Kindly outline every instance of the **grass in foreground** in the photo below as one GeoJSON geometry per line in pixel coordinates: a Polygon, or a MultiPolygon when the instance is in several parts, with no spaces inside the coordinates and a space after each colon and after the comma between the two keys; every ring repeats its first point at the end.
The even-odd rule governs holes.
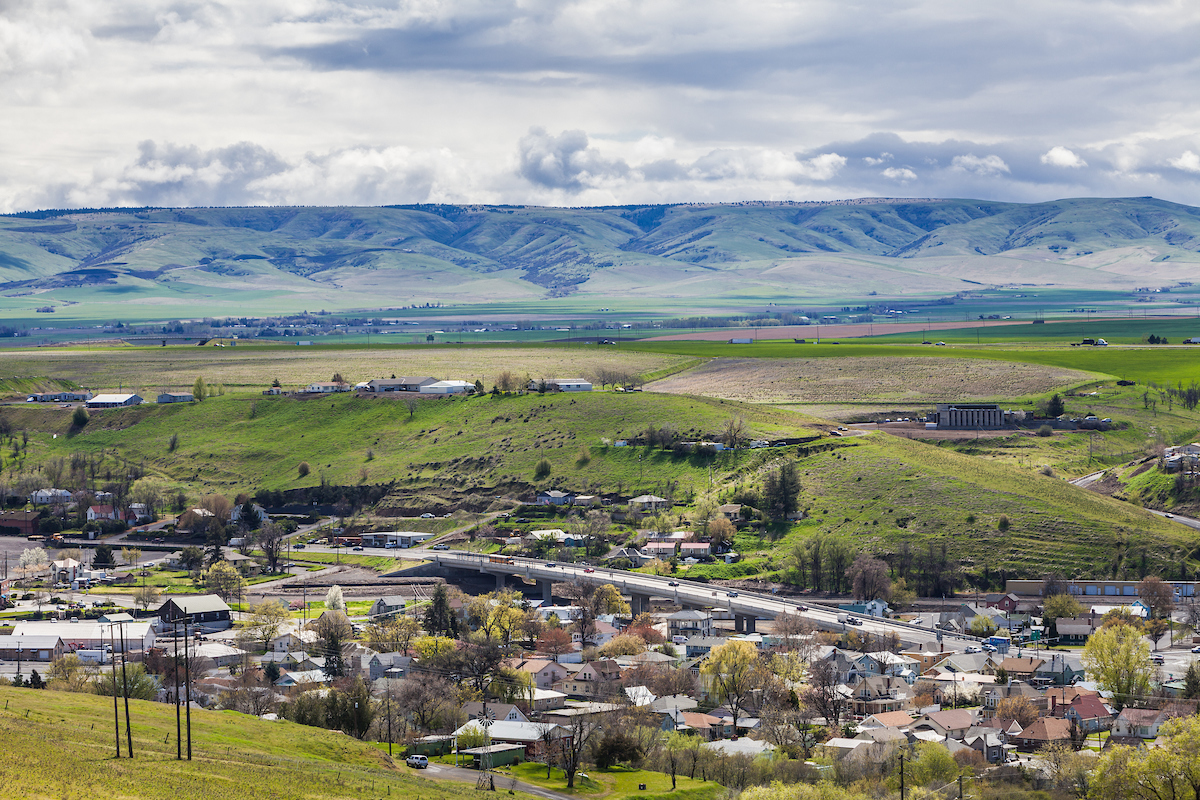
{"type": "MultiPolygon", "coordinates": [[[[448,800],[471,794],[465,787],[438,783],[407,775],[376,748],[346,736],[284,722],[266,722],[232,712],[192,711],[194,760],[175,761],[175,708],[164,704],[130,701],[135,758],[115,760],[111,700],[98,696],[0,687],[0,737],[4,742],[4,758],[0,764],[0,781],[8,798],[87,800],[99,797],[135,797],[150,800],[179,800],[221,798],[248,800],[274,798],[419,797],[423,800],[448,800]]],[[[122,726],[122,749],[125,753],[125,732],[122,726]]]]}

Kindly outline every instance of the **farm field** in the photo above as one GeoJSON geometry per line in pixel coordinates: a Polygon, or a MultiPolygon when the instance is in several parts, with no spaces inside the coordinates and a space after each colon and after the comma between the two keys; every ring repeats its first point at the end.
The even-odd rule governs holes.
{"type": "MultiPolygon", "coordinates": [[[[206,800],[217,796],[234,800],[257,800],[264,797],[295,797],[300,786],[304,798],[419,796],[424,800],[450,800],[468,795],[468,789],[411,776],[378,748],[339,733],[283,722],[269,722],[228,711],[192,710],[193,760],[176,761],[175,709],[167,704],[129,700],[135,758],[113,759],[112,699],[86,694],[0,687],[0,735],[5,743],[0,775],[7,797],[54,798],[136,797],[151,800],[206,800]],[[53,743],[54,758],[46,758],[48,743],[53,743]]],[[[122,717],[122,753],[125,749],[124,721],[122,717]]]]}
{"type": "Polygon", "coordinates": [[[796,358],[792,359],[753,359],[715,358],[698,367],[655,382],[648,389],[661,393],[700,394],[751,403],[922,402],[953,400],[960,401],[1014,398],[1044,393],[1093,379],[1092,375],[1080,371],[1018,363],[991,363],[980,361],[956,361],[927,357],[884,358],[879,356],[837,359],[796,358]]]}
{"type": "Polygon", "coordinates": [[[197,377],[203,377],[207,383],[239,388],[265,389],[277,378],[287,389],[329,379],[339,371],[349,383],[394,375],[419,375],[482,381],[489,390],[502,370],[531,378],[588,376],[601,367],[651,376],[666,375],[695,362],[687,356],[632,352],[623,347],[571,346],[481,346],[309,347],[266,345],[219,349],[195,347],[142,348],[124,347],[4,350],[5,373],[71,381],[92,389],[123,389],[152,397],[162,388],[190,389],[197,377]]]}
{"type": "Polygon", "coordinates": [[[740,459],[731,454],[679,458],[670,452],[605,444],[639,435],[650,425],[667,426],[695,439],[717,436],[732,417],[744,417],[749,434],[766,438],[817,438],[820,424],[794,412],[711,399],[647,393],[594,392],[572,396],[567,394],[422,400],[412,417],[402,403],[343,395],[302,398],[228,395],[190,404],[96,411],[84,429],[72,432],[70,409],[30,408],[24,404],[0,407],[0,419],[14,431],[28,431],[31,437],[27,458],[29,467],[77,452],[120,457],[144,464],[145,469],[197,494],[314,487],[325,481],[338,485],[397,482],[395,490],[412,499],[389,503],[391,516],[413,516],[413,510],[442,506],[440,497],[472,494],[486,504],[492,495],[560,485],[575,489],[649,491],[674,485],[682,495],[708,486],[710,464],[719,476],[736,470],[740,459]],[[535,481],[535,465],[544,458],[551,466],[550,476],[535,481]],[[309,475],[300,475],[300,463],[309,465],[309,475]],[[170,449],[171,436],[178,436],[175,450],[170,449]]]}

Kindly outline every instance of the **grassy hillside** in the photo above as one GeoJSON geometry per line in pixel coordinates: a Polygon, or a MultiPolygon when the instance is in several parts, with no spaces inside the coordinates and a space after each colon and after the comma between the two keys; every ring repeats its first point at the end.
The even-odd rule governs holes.
{"type": "MultiPolygon", "coordinates": [[[[410,796],[440,800],[461,797],[469,792],[463,787],[421,779],[390,763],[385,751],[337,733],[281,722],[266,722],[232,712],[192,710],[193,761],[175,761],[175,708],[161,703],[130,701],[135,758],[115,760],[111,699],[91,695],[0,687],[0,737],[4,742],[4,758],[0,768],[6,796],[41,800],[51,798],[135,797],[174,800],[215,797],[252,800],[268,797],[328,798],[410,796]]],[[[125,749],[124,717],[122,709],[122,753],[125,749]]]]}
{"type": "Polygon", "coordinates": [[[287,310],[375,308],[424,304],[535,307],[577,292],[593,313],[605,299],[694,309],[765,304],[802,293],[805,297],[952,295],[976,286],[1023,284],[1085,290],[1190,281],[1200,258],[1200,210],[1149,198],[1065,200],[1029,205],[966,200],[871,200],[825,203],[764,203],[562,208],[433,205],[373,208],[253,208],[69,211],[0,217],[0,310],[26,317],[46,305],[78,318],[149,318],[276,313],[287,310]]]}
{"type": "MultiPolygon", "coordinates": [[[[152,406],[96,412],[83,431],[71,432],[70,410],[17,407],[0,408],[0,417],[14,429],[33,432],[29,459],[34,463],[79,452],[114,453],[198,491],[235,492],[257,488],[286,489],[316,485],[323,479],[336,484],[398,482],[410,495],[476,492],[481,495],[546,486],[603,491],[650,491],[673,483],[682,491],[708,486],[710,458],[676,458],[668,452],[609,446],[604,443],[638,435],[653,423],[699,439],[719,434],[730,417],[743,416],[753,434],[771,438],[816,436],[803,416],[785,411],[702,398],[633,393],[596,392],[578,395],[538,395],[422,400],[412,417],[401,401],[348,396],[295,398],[228,395],[189,405],[152,406]],[[543,457],[553,466],[549,478],[535,482],[534,467],[543,457]],[[301,461],[311,465],[308,477],[297,474],[301,461]],[[171,436],[178,435],[176,450],[169,451],[171,436]]],[[[717,469],[734,469],[736,458],[717,455],[717,469]]]]}

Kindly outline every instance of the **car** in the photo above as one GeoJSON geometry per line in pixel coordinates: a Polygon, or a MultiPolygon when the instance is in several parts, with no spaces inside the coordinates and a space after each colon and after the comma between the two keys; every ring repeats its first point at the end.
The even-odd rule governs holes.
{"type": "Polygon", "coordinates": [[[982,651],[990,653],[994,653],[998,651],[995,645],[985,643],[981,647],[982,651]]]}
{"type": "Polygon", "coordinates": [[[499,518],[510,518],[511,514],[507,512],[504,512],[499,514],[499,518]]]}
{"type": "Polygon", "coordinates": [[[363,546],[359,545],[352,548],[353,551],[363,551],[363,546]]]}
{"type": "Polygon", "coordinates": [[[594,573],[596,569],[589,567],[588,567],[583,570],[586,573],[594,573]]]}
{"type": "Polygon", "coordinates": [[[527,518],[522,517],[515,520],[519,524],[523,524],[528,523],[531,521],[527,518]]]}
{"type": "Polygon", "coordinates": [[[678,581],[669,581],[667,586],[673,587],[677,587],[680,585],[678,581]]]}
{"type": "Polygon", "coordinates": [[[434,519],[435,515],[431,513],[427,512],[420,515],[420,519],[434,519]]]}
{"type": "Polygon", "coordinates": [[[546,562],[544,566],[548,568],[554,568],[557,566],[555,562],[546,562]]]}
{"type": "Polygon", "coordinates": [[[1173,519],[1174,515],[1170,513],[1164,513],[1164,517],[1168,519],[1173,519]]]}
{"type": "Polygon", "coordinates": [[[162,537],[157,537],[152,540],[152,543],[162,543],[164,542],[164,538],[162,537]]]}
{"type": "Polygon", "coordinates": [[[807,606],[803,605],[797,605],[796,610],[800,612],[806,612],[809,610],[807,606]]]}
{"type": "Polygon", "coordinates": [[[407,766],[420,769],[424,769],[428,767],[428,759],[426,755],[409,755],[406,759],[407,766]]]}
{"type": "Polygon", "coordinates": [[[978,646],[973,645],[969,645],[963,650],[967,654],[974,654],[981,653],[982,649],[978,646]]]}
{"type": "Polygon", "coordinates": [[[306,545],[302,543],[298,543],[292,546],[295,549],[301,550],[306,548],[306,545]]]}
{"type": "Polygon", "coordinates": [[[1165,657],[1160,653],[1152,653],[1150,657],[1150,661],[1154,664],[1159,665],[1165,665],[1165,657]]]}
{"type": "Polygon", "coordinates": [[[846,623],[852,626],[861,626],[864,624],[862,620],[854,617],[849,617],[846,623]]]}
{"type": "Polygon", "coordinates": [[[1200,653],[1200,645],[1194,646],[1191,650],[1192,653],[1200,653]]]}
{"type": "Polygon", "coordinates": [[[433,550],[440,551],[445,551],[449,550],[449,546],[446,544],[437,544],[432,547],[433,550]]]}
{"type": "Polygon", "coordinates": [[[731,591],[727,592],[727,597],[738,597],[738,592],[734,591],[731,591]]]}

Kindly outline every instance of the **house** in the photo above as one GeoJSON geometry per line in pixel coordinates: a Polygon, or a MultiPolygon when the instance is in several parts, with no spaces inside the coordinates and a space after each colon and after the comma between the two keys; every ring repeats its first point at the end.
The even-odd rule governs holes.
{"type": "Polygon", "coordinates": [[[368,617],[388,616],[396,614],[404,610],[407,601],[402,596],[385,596],[377,599],[373,602],[368,611],[368,617]]]}
{"type": "Polygon", "coordinates": [[[66,391],[60,392],[35,393],[28,396],[27,402],[47,402],[66,403],[85,402],[93,397],[92,393],[84,391],[80,392],[66,391]]]}
{"type": "Polygon", "coordinates": [[[976,724],[976,716],[974,710],[964,709],[955,709],[933,712],[924,714],[911,724],[911,728],[914,732],[925,731],[931,731],[945,738],[952,738],[961,740],[969,729],[976,724]]]}
{"type": "Polygon", "coordinates": [[[275,681],[275,686],[282,688],[288,688],[299,686],[318,684],[324,684],[328,679],[324,671],[320,669],[304,670],[305,671],[288,672],[275,681]]]}
{"type": "Polygon", "coordinates": [[[831,662],[838,676],[839,683],[849,683],[857,673],[857,655],[834,647],[828,653],[821,657],[822,660],[831,662]]]}
{"type": "Polygon", "coordinates": [[[576,672],[560,681],[552,687],[556,690],[587,699],[605,696],[616,692],[619,686],[620,670],[616,662],[610,659],[601,659],[586,664],[576,672]]]}
{"type": "Polygon", "coordinates": [[[707,655],[713,648],[724,644],[726,640],[720,637],[714,636],[704,636],[698,635],[690,638],[684,644],[686,657],[689,659],[707,655]]]}
{"type": "Polygon", "coordinates": [[[872,743],[868,739],[852,739],[841,737],[832,737],[817,746],[819,750],[834,760],[840,760],[848,756],[860,748],[866,748],[872,743]]]}
{"type": "Polygon", "coordinates": [[[901,678],[911,685],[916,682],[918,661],[910,657],[896,654],[886,651],[877,652],[864,654],[856,659],[858,674],[863,676],[880,675],[887,675],[901,678]]]}
{"type": "Polygon", "coordinates": [[[172,598],[167,600],[158,610],[158,616],[166,623],[181,623],[186,620],[191,624],[214,630],[226,629],[232,626],[230,607],[217,595],[204,595],[200,596],[172,598]]]}
{"type": "Polygon", "coordinates": [[[422,532],[404,531],[380,531],[371,533],[364,533],[361,538],[361,545],[368,547],[380,547],[406,549],[416,546],[440,534],[422,532]]]}
{"type": "Polygon", "coordinates": [[[702,542],[682,542],[680,545],[680,556],[686,558],[697,558],[706,557],[711,554],[711,547],[710,543],[702,542]]]}
{"type": "Polygon", "coordinates": [[[880,599],[873,599],[864,603],[839,604],[839,609],[847,612],[879,618],[886,618],[890,613],[890,609],[886,602],[880,599]]]}
{"type": "Polygon", "coordinates": [[[741,516],[742,504],[734,503],[724,504],[718,507],[717,512],[731,522],[736,522],[740,520],[741,516]]]}
{"type": "Polygon", "coordinates": [[[1000,666],[1007,674],[1011,680],[1030,682],[1037,676],[1038,672],[1046,663],[1044,659],[1033,657],[1009,657],[1002,660],[1000,666]]]}
{"type": "Polygon", "coordinates": [[[1153,709],[1137,709],[1126,706],[1112,723],[1110,740],[1115,739],[1122,743],[1141,743],[1134,740],[1151,740],[1157,738],[1161,725],[1176,715],[1172,712],[1153,709]]]}
{"type": "MultiPolygon", "coordinates": [[[[503,703],[487,703],[486,708],[489,718],[498,721],[523,722],[528,723],[529,719],[516,705],[503,703]]],[[[468,719],[481,719],[484,712],[484,703],[477,701],[470,701],[463,704],[462,710],[468,719]]]]}
{"type": "MultiPolygon", "coordinates": [[[[493,743],[519,744],[525,747],[528,755],[529,751],[547,740],[554,741],[572,735],[566,727],[549,722],[538,722],[497,720],[488,726],[487,733],[493,743]]],[[[478,733],[482,731],[482,725],[478,719],[472,719],[452,733],[457,737],[470,732],[478,733]]]]}
{"type": "Polygon", "coordinates": [[[963,744],[981,753],[987,763],[996,764],[1005,762],[1005,753],[1004,742],[999,734],[984,731],[974,732],[979,729],[974,729],[963,738],[963,744]]]}
{"type": "MultiPolygon", "coordinates": [[[[263,507],[257,504],[250,504],[250,511],[256,522],[251,524],[252,528],[255,524],[262,525],[269,521],[269,516],[263,507]]],[[[237,524],[241,523],[245,505],[234,505],[230,511],[230,522],[237,524]]]]}
{"type": "Polygon", "coordinates": [[[1059,707],[1055,712],[1060,712],[1063,718],[1073,722],[1086,733],[1095,733],[1099,731],[1110,730],[1113,726],[1113,712],[1095,695],[1077,696],[1066,708],[1059,707]]]}
{"type": "Polygon", "coordinates": [[[552,541],[562,547],[582,547],[586,544],[584,538],[575,533],[569,533],[560,529],[544,529],[532,531],[526,537],[530,542],[547,541],[552,541]]]}
{"type": "Polygon", "coordinates": [[[640,567],[646,562],[652,559],[635,548],[612,548],[602,559],[606,561],[612,561],[620,559],[626,559],[630,561],[634,567],[640,567]]]}
{"type": "MultiPolygon", "coordinates": [[[[603,620],[597,620],[593,625],[593,630],[589,631],[587,639],[587,643],[592,646],[599,647],[605,645],[614,638],[620,632],[615,626],[603,620]]],[[[572,641],[583,644],[583,634],[577,630],[571,633],[572,641]]]]}
{"type": "Polygon", "coordinates": [[[600,504],[601,498],[595,495],[575,495],[572,505],[579,507],[592,507],[600,504]]]}
{"type": "Polygon", "coordinates": [[[708,637],[713,634],[714,627],[712,615],[707,612],[691,609],[683,609],[666,617],[669,636],[673,637],[677,636],[694,637],[692,636],[708,637]]]}
{"type": "Polygon", "coordinates": [[[1085,676],[1085,670],[1080,657],[1076,654],[1064,653],[1049,653],[1050,659],[1037,669],[1035,677],[1041,679],[1048,679],[1058,686],[1066,686],[1085,676]]]}
{"type": "Polygon", "coordinates": [[[510,659],[508,663],[511,668],[530,674],[535,688],[543,690],[550,690],[552,686],[565,678],[570,674],[564,665],[545,659],[510,659]]]}
{"type": "Polygon", "coordinates": [[[87,521],[108,520],[119,520],[122,516],[119,510],[110,505],[93,505],[88,508],[86,515],[87,521]]]}
{"type": "Polygon", "coordinates": [[[195,399],[193,394],[185,392],[165,392],[159,394],[155,401],[159,404],[193,402],[195,399]]]}
{"type": "Polygon", "coordinates": [[[732,720],[721,718],[708,714],[671,708],[662,712],[664,729],[669,731],[673,730],[685,733],[692,733],[709,741],[717,740],[733,735],[733,727],[732,720]]]}
{"type": "Polygon", "coordinates": [[[1024,697],[1041,713],[1049,709],[1049,701],[1046,696],[1028,683],[1015,680],[1006,685],[994,685],[983,690],[982,697],[982,707],[985,716],[993,716],[997,706],[1001,700],[1017,697],[1024,697]]]}
{"type": "Polygon", "coordinates": [[[547,490],[538,493],[536,499],[536,503],[542,505],[568,506],[573,504],[574,498],[574,494],[569,492],[564,492],[557,490],[547,490]]]}
{"type": "Polygon", "coordinates": [[[235,551],[225,552],[225,560],[241,574],[246,577],[254,576],[261,573],[262,567],[254,557],[247,556],[235,551]]]}
{"type": "Polygon", "coordinates": [[[365,661],[364,668],[367,672],[369,679],[373,681],[382,678],[402,678],[406,677],[414,659],[403,653],[372,653],[365,661]]]}
{"type": "Polygon", "coordinates": [[[1070,724],[1067,720],[1050,716],[1046,716],[1038,719],[1022,730],[1013,740],[1018,749],[1030,751],[1038,750],[1053,743],[1070,741],[1070,724]]]}
{"type": "Polygon", "coordinates": [[[472,393],[475,389],[475,384],[471,382],[460,380],[444,380],[424,385],[420,387],[419,392],[423,394],[446,395],[463,394],[472,393]]]}
{"type": "Polygon", "coordinates": [[[909,684],[901,678],[883,675],[876,675],[862,678],[853,686],[850,701],[851,710],[854,715],[866,717],[877,713],[903,711],[911,705],[913,691],[909,684]]]}
{"type": "Polygon", "coordinates": [[[859,730],[881,729],[890,728],[894,729],[905,728],[913,722],[913,717],[906,711],[889,711],[869,714],[858,725],[859,730]]]}
{"type": "Polygon", "coordinates": [[[649,542],[641,547],[642,554],[647,557],[668,560],[676,555],[676,543],[667,541],[669,542],[649,542]]]}
{"type": "Polygon", "coordinates": [[[55,634],[14,634],[7,636],[0,636],[0,661],[24,661],[51,662],[71,651],[60,636],[55,634]]]}
{"type": "Polygon", "coordinates": [[[571,392],[589,392],[593,390],[593,383],[580,378],[549,378],[551,379],[530,380],[527,386],[528,391],[571,392]]]}
{"type": "Polygon", "coordinates": [[[1086,644],[1088,639],[1102,624],[1102,618],[1090,615],[1083,617],[1058,619],[1055,624],[1061,645],[1080,646],[1086,644]]]}
{"type": "Polygon", "coordinates": [[[1019,600],[1018,596],[1014,593],[1000,594],[987,594],[984,599],[987,608],[994,608],[1006,613],[1012,613],[1017,611],[1019,600]]]}
{"type": "Polygon", "coordinates": [[[89,410],[134,406],[141,404],[144,400],[136,394],[99,394],[84,403],[89,410]]]}
{"type": "Polygon", "coordinates": [[[44,488],[32,492],[29,496],[29,502],[39,505],[65,505],[73,500],[73,496],[70,491],[54,488],[44,488]]]}
{"type": "Polygon", "coordinates": [[[279,653],[288,653],[292,651],[302,651],[305,647],[314,645],[318,639],[316,632],[308,630],[297,630],[279,634],[268,642],[268,652],[279,653]]]}
{"type": "Polygon", "coordinates": [[[375,379],[368,382],[365,388],[366,391],[382,393],[391,392],[420,392],[422,387],[438,382],[436,378],[425,376],[418,377],[412,376],[403,376],[398,378],[384,379],[375,379]]]}
{"type": "Polygon", "coordinates": [[[325,394],[332,393],[349,392],[351,388],[350,384],[343,382],[323,381],[319,381],[308,384],[303,391],[308,394],[325,394]]]}
{"type": "Polygon", "coordinates": [[[642,512],[654,512],[664,510],[670,506],[670,501],[664,498],[649,494],[645,494],[630,499],[629,504],[630,510],[642,512]]]}

